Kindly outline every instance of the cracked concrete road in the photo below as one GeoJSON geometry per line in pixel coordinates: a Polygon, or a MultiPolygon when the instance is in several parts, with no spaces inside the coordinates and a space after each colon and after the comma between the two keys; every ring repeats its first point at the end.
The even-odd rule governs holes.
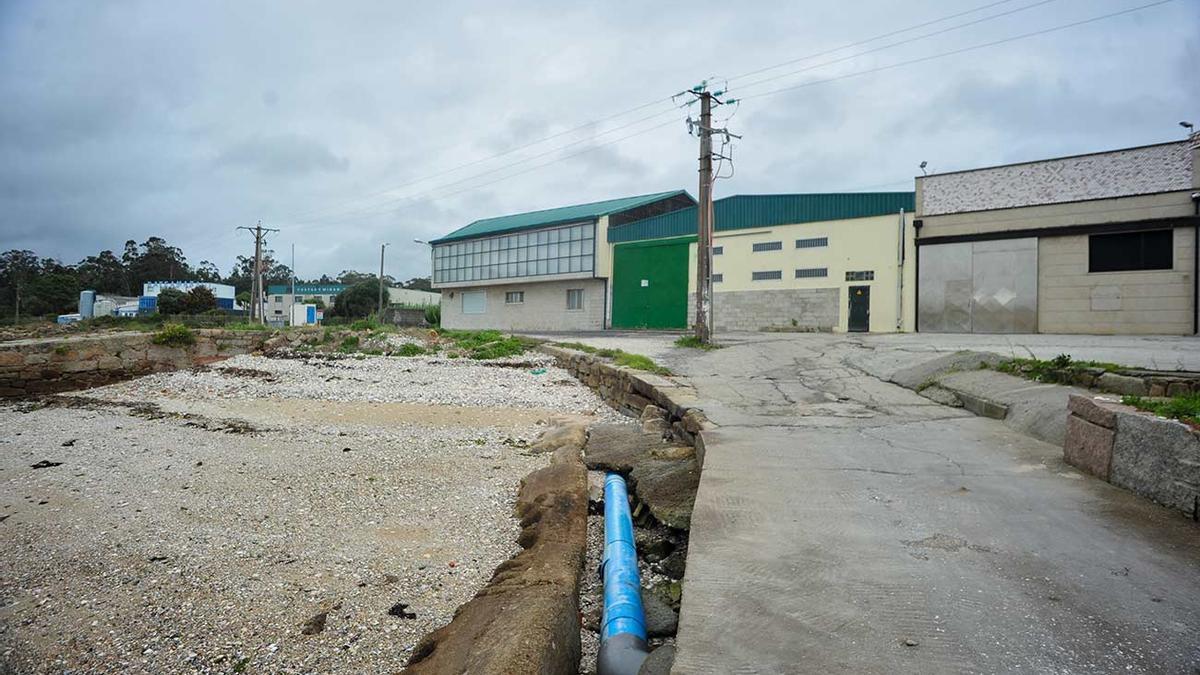
{"type": "MultiPolygon", "coordinates": [[[[674,673],[789,673],[1200,672],[1200,525],[1131,494],[1080,474],[1061,461],[1061,449],[1024,436],[998,422],[939,405],[859,370],[864,355],[881,370],[903,359],[875,350],[877,337],[818,335],[739,335],[725,338],[728,348],[706,353],[674,349],[661,358],[695,387],[707,416],[720,427],[705,434],[707,453],[693,519],[674,673]]],[[[1159,363],[1191,361],[1192,355],[1152,355],[1152,346],[1141,356],[1159,363]]],[[[908,343],[900,346],[908,360],[939,351],[908,343]]],[[[1063,351],[1070,338],[1059,337],[1045,349],[1063,351]]]]}

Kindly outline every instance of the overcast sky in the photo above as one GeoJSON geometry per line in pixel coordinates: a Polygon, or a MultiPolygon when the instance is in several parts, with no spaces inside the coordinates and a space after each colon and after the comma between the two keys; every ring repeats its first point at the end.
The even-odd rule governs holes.
{"type": "MultiPolygon", "coordinates": [[[[479,218],[682,187],[696,194],[696,142],[668,97],[708,77],[745,100],[726,124],[738,134],[733,178],[718,183],[716,194],[910,189],[922,159],[936,172],[1182,139],[1181,119],[1200,123],[1200,1],[1181,0],[1074,28],[964,53],[757,97],[752,94],[869,70],[1146,4],[1149,0],[947,0],[827,2],[442,2],[30,2],[0,1],[0,249],[25,248],[68,262],[156,234],[183,248],[193,264],[207,258],[227,273],[236,255],[252,251],[252,239],[233,228],[261,221],[282,230],[269,244],[285,262],[294,243],[299,277],[377,268],[380,242],[391,242],[387,272],[401,279],[428,274],[428,253],[412,240],[434,238],[479,218]],[[989,4],[995,7],[755,75],[736,76],[989,4]],[[1023,7],[1028,9],[923,39],[912,38],[1023,7]],[[550,141],[489,158],[557,133],[550,141]],[[619,117],[610,116],[653,101],[659,102],[619,117]]],[[[718,108],[718,122],[736,109],[718,108]]]]}

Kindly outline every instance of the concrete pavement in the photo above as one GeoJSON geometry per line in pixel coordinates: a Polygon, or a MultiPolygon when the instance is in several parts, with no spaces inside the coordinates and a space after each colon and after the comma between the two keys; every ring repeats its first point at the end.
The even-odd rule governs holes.
{"type": "MultiPolygon", "coordinates": [[[[901,336],[762,335],[727,336],[728,348],[708,353],[671,349],[659,357],[692,383],[707,416],[721,428],[706,433],[706,459],[695,506],[674,673],[1195,672],[1200,666],[1200,525],[1122,490],[1083,476],[1061,461],[1062,449],[1030,438],[994,421],[942,406],[863,372],[864,355],[875,372],[894,370],[940,351],[984,346],[901,336]]],[[[1048,336],[1031,350],[1040,357],[1062,353],[1140,365],[1200,367],[1200,354],[1187,342],[1100,344],[1076,351],[1070,337],[1048,336]],[[1170,354],[1155,354],[1154,345],[1172,344],[1170,354]]]]}

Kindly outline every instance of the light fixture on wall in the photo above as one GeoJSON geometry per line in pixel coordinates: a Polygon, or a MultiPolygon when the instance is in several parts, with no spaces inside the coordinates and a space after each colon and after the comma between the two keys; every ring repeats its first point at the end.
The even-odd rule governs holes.
{"type": "Polygon", "coordinates": [[[1190,136],[1193,132],[1194,125],[1190,122],[1186,121],[1179,122],[1179,126],[1183,127],[1187,132],[1190,136]]]}
{"type": "Polygon", "coordinates": [[[921,170],[923,175],[927,175],[926,169],[928,162],[923,160],[920,164],[919,167],[921,170]]]}

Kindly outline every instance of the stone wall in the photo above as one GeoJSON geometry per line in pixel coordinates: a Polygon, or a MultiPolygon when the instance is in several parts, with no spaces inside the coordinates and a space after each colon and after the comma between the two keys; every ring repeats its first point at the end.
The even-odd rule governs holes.
{"type": "Polygon", "coordinates": [[[1185,141],[1011,165],[918,177],[918,213],[922,216],[1069,202],[1190,189],[1197,184],[1193,182],[1193,145],[1200,137],[1196,136],[1191,143],[1185,141]]]}
{"type": "Polygon", "coordinates": [[[702,467],[704,454],[702,431],[715,427],[694,404],[697,400],[693,389],[661,376],[612,364],[593,355],[543,344],[540,350],[555,357],[558,366],[568,371],[581,382],[595,391],[614,408],[631,417],[639,418],[649,403],[666,410],[673,435],[696,448],[697,463],[702,467]]]}
{"type": "MultiPolygon", "coordinates": [[[[753,331],[794,328],[816,332],[829,332],[839,325],[839,288],[817,288],[813,289],[787,289],[721,292],[715,289],[713,308],[715,329],[719,331],[753,331]]],[[[693,325],[695,313],[695,293],[690,293],[688,300],[688,326],[693,325]]]]}
{"type": "Polygon", "coordinates": [[[1092,475],[1186,514],[1195,520],[1200,520],[1200,438],[1192,428],[1180,422],[1158,418],[1112,400],[1072,395],[1068,404],[1069,414],[1064,449],[1064,461],[1092,475]]]}
{"type": "Polygon", "coordinates": [[[154,345],[151,333],[117,333],[59,338],[19,340],[0,343],[0,397],[16,397],[74,390],[92,387],[153,372],[189,367],[229,356],[261,350],[272,333],[265,331],[228,331],[217,329],[195,330],[196,344],[185,348],[154,345]]]}

